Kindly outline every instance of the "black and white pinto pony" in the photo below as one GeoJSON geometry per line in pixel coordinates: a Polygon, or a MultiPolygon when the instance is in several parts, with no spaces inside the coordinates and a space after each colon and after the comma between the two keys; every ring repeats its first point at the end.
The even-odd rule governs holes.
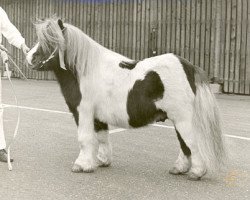
{"type": "Polygon", "coordinates": [[[192,180],[199,180],[210,169],[215,169],[222,164],[224,156],[224,146],[217,103],[210,89],[203,70],[193,65],[186,60],[171,53],[144,59],[136,62],[105,48],[90,38],[79,29],[70,24],[64,23],[59,19],[52,18],[41,21],[36,24],[36,31],[38,38],[38,42],[27,55],[27,61],[37,70],[53,70],[57,78],[69,109],[73,114],[76,123],[78,127],[78,139],[80,146],[80,153],[72,168],[72,172],[92,172],[99,166],[110,166],[112,159],[112,151],[108,133],[108,125],[126,128],[138,128],[159,121],[171,120],[175,127],[181,148],[178,158],[169,173],[174,174],[188,174],[188,178],[192,180]]]}

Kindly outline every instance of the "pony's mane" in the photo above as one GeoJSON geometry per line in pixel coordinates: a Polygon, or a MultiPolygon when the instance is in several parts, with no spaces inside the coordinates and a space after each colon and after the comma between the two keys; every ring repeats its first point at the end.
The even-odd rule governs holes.
{"type": "Polygon", "coordinates": [[[42,21],[38,21],[35,25],[38,38],[38,41],[42,48],[44,52],[52,53],[52,51],[57,47],[59,51],[65,51],[65,61],[67,62],[67,66],[74,72],[76,71],[79,73],[87,73],[88,69],[94,66],[98,65],[99,59],[101,55],[101,50],[103,51],[108,50],[93,40],[79,29],[71,24],[64,23],[65,30],[64,28],[63,32],[58,24],[58,19],[54,18],[50,18],[42,21]]]}

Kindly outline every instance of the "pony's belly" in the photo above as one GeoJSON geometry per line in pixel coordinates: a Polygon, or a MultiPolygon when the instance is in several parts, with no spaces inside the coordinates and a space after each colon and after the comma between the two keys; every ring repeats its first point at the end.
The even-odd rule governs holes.
{"type": "Polygon", "coordinates": [[[105,104],[97,106],[96,113],[96,117],[101,121],[113,126],[125,128],[128,128],[129,126],[128,119],[128,115],[126,109],[126,105],[125,107],[120,105],[121,104],[117,104],[113,103],[115,104],[105,104]]]}

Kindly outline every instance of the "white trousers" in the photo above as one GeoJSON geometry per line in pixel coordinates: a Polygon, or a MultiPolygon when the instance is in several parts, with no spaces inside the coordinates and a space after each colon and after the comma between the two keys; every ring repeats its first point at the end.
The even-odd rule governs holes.
{"type": "Polygon", "coordinates": [[[3,149],[7,148],[6,147],[6,143],[4,134],[3,125],[3,113],[2,98],[2,90],[1,75],[1,69],[0,72],[0,150],[3,149]]]}

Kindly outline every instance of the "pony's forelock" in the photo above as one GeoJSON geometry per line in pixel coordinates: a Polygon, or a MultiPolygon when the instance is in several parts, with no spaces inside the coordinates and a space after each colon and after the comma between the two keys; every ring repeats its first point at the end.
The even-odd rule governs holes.
{"type": "Polygon", "coordinates": [[[56,48],[63,50],[65,49],[65,40],[62,32],[58,24],[58,19],[54,18],[53,19],[39,20],[35,23],[36,31],[38,37],[38,41],[42,48],[44,52],[48,52],[50,53],[56,48]]]}

